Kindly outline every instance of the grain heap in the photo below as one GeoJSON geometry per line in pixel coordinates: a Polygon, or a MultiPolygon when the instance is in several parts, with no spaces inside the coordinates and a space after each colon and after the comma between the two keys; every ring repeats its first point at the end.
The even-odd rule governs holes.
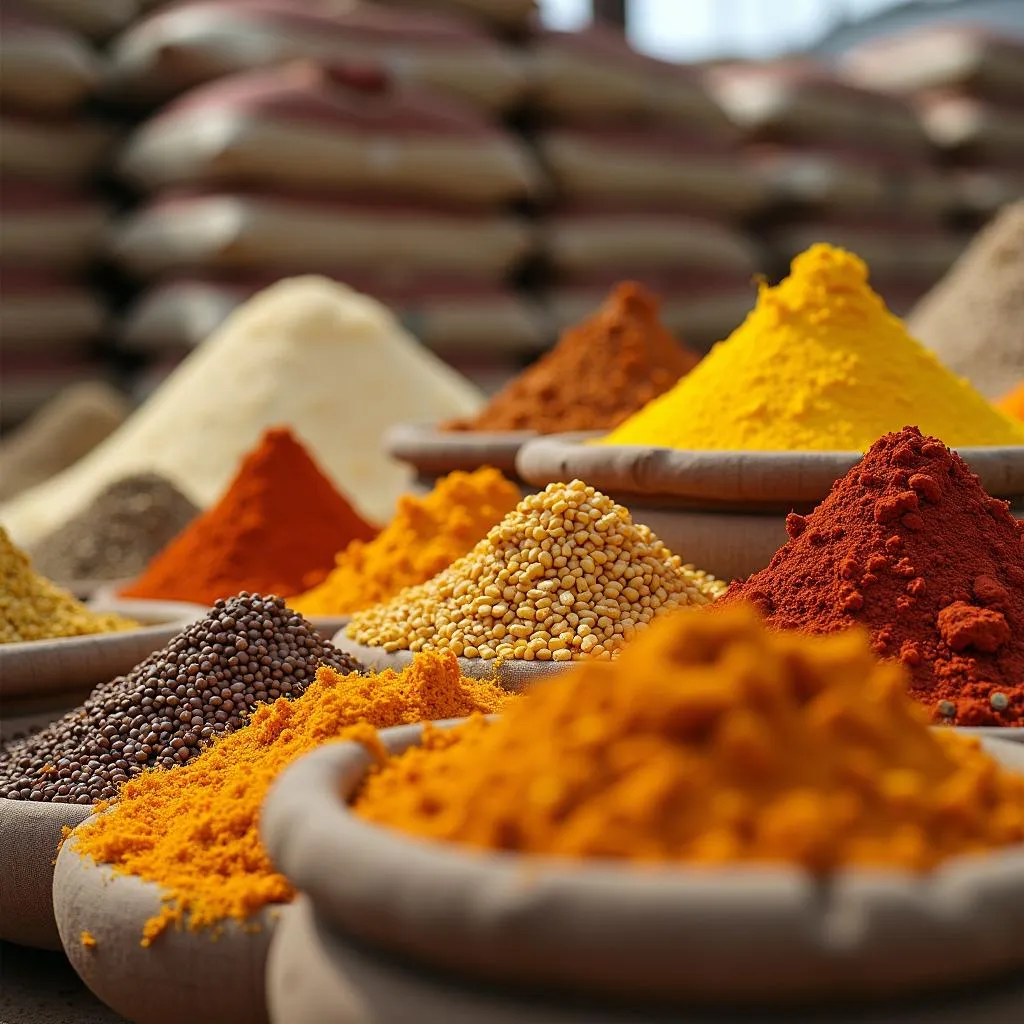
{"type": "Polygon", "coordinates": [[[1005,207],[995,220],[979,233],[946,275],[917,305],[908,319],[908,330],[932,349],[950,369],[968,378],[980,392],[994,399],[1024,373],[1024,199],[1005,207]]]}
{"type": "Polygon", "coordinates": [[[259,293],[237,310],[163,382],[156,392],[111,437],[73,467],[2,507],[0,519],[19,543],[29,545],[84,508],[107,484],[142,469],[162,474],[200,507],[208,507],[224,492],[245,453],[255,446],[264,429],[285,424],[303,438],[336,487],[354,498],[361,514],[381,523],[391,516],[396,498],[406,490],[411,477],[409,468],[377,454],[383,432],[395,423],[407,420],[437,421],[475,413],[484,401],[477,389],[418,343],[385,307],[343,285],[313,276],[281,281],[259,293]]]}
{"type": "Polygon", "coordinates": [[[243,461],[225,494],[155,557],[144,574],[121,591],[127,597],[177,600],[206,604],[245,590],[291,596],[324,579],[338,550],[353,540],[370,540],[377,531],[363,520],[323,474],[303,445],[286,428],[268,430],[243,461]]]}
{"type": "Polygon", "coordinates": [[[996,410],[966,382],[957,378],[913,338],[867,283],[867,267],[856,255],[819,243],[793,260],[790,276],[776,287],[761,284],[757,306],[727,340],[717,345],[688,376],[597,443],[620,445],[650,445],[686,449],[749,450],[865,450],[882,434],[911,422],[957,446],[1024,444],[1024,428],[996,410]]]}
{"type": "Polygon", "coordinates": [[[611,658],[657,615],[682,606],[709,604],[725,586],[704,572],[683,565],[646,526],[634,523],[628,511],[577,479],[568,484],[556,483],[522,501],[472,551],[426,583],[406,589],[392,601],[355,614],[347,634],[360,643],[388,651],[446,649],[466,658],[562,662],[584,658],[611,658]]]}
{"type": "Polygon", "coordinates": [[[448,423],[447,430],[506,431],[530,430],[545,433],[610,429],[675,384],[699,362],[699,356],[680,346],[668,329],[659,320],[659,300],[639,284],[627,281],[618,285],[595,315],[563,333],[557,346],[513,380],[477,416],[448,423]]]}
{"type": "Polygon", "coordinates": [[[305,694],[294,702],[281,700],[255,711],[247,728],[217,742],[171,776],[149,772],[121,788],[115,809],[74,832],[77,849],[99,863],[110,863],[118,873],[135,875],[161,886],[170,902],[145,927],[142,943],[146,946],[168,927],[185,919],[192,930],[217,926],[227,918],[244,920],[268,905],[290,902],[295,891],[271,863],[259,839],[259,811],[270,786],[287,766],[307,751],[341,738],[366,736],[373,725],[380,728],[502,710],[516,700],[491,683],[460,678],[457,660],[450,654],[422,654],[401,674],[390,672],[361,677],[321,666],[305,694]]]}
{"type": "Polygon", "coordinates": [[[303,694],[321,663],[344,673],[361,669],[357,662],[319,639],[312,626],[274,597],[244,594],[217,603],[211,611],[127,674],[97,686],[85,703],[34,735],[17,739],[0,750],[0,797],[85,805],[112,798],[121,784],[150,767],[173,768],[194,759],[206,741],[242,726],[255,706],[281,697],[294,698],[303,694]]]}
{"type": "Polygon", "coordinates": [[[113,432],[128,416],[129,406],[124,397],[112,387],[97,381],[87,381],[67,387],[9,436],[0,440],[0,500],[7,500],[63,470],[77,461],[113,432]]]}
{"type": "Polygon", "coordinates": [[[37,568],[47,576],[64,581],[112,580],[133,577],[145,569],[151,558],[190,522],[199,511],[174,485],[156,474],[142,473],[123,478],[104,489],[85,510],[33,547],[30,553],[37,568]]]}
{"type": "Polygon", "coordinates": [[[908,671],[911,694],[930,708],[936,720],[964,726],[1024,726],[1024,524],[1011,516],[1006,503],[988,496],[966,463],[938,440],[910,427],[881,438],[808,517],[791,514],[786,521],[790,538],[764,569],[729,590],[724,602],[747,600],[759,605],[771,627],[826,634],[860,624],[870,630],[876,655],[901,661],[908,671]]]}
{"type": "Polygon", "coordinates": [[[427,581],[469,550],[520,501],[520,490],[493,468],[486,467],[467,473],[456,471],[437,481],[432,491],[426,496],[405,495],[400,498],[394,518],[375,539],[367,542],[354,541],[337,554],[335,568],[321,585],[292,600],[291,605],[304,615],[341,616],[392,598],[406,587],[427,581]]]}
{"type": "Polygon", "coordinates": [[[82,636],[137,628],[137,623],[118,615],[94,613],[68,593],[34,571],[30,558],[12,543],[6,531],[0,526],[0,644],[82,636]]]}
{"type": "Polygon", "coordinates": [[[820,638],[765,631],[750,608],[733,608],[708,614],[682,613],[658,622],[613,664],[588,663],[538,685],[496,722],[477,717],[447,732],[427,728],[426,744],[386,760],[357,797],[354,811],[371,822],[427,838],[516,853],[653,862],[720,864],[784,861],[821,875],[851,864],[925,871],[950,857],[1024,842],[1024,778],[998,767],[971,737],[928,729],[923,713],[905,695],[902,668],[876,661],[860,632],[820,638]]]}

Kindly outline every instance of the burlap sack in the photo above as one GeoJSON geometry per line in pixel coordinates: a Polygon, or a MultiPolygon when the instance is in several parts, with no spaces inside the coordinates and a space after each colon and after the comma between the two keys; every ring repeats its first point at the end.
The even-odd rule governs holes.
{"type": "Polygon", "coordinates": [[[13,179],[19,178],[35,182],[73,184],[88,180],[103,164],[116,136],[109,126],[79,118],[62,121],[30,119],[11,116],[5,112],[0,117],[0,173],[13,179]]]}
{"type": "Polygon", "coordinates": [[[64,826],[74,828],[92,812],[89,806],[0,799],[0,940],[47,949],[60,950],[61,946],[53,911],[52,890],[54,865],[64,826]]]}
{"type": "Polygon", "coordinates": [[[138,277],[195,271],[281,274],[322,273],[345,278],[347,270],[399,274],[430,274],[481,282],[499,283],[535,249],[532,226],[522,218],[496,213],[480,216],[421,209],[316,201],[279,195],[225,193],[156,200],[134,212],[115,229],[111,243],[111,256],[138,277]]]}
{"type": "Polygon", "coordinates": [[[526,441],[539,435],[531,431],[499,432],[468,432],[439,430],[436,424],[407,423],[394,426],[385,433],[383,440],[384,451],[391,457],[412,465],[422,477],[437,477],[456,470],[471,471],[484,466],[491,466],[510,476],[515,474],[515,461],[518,450],[526,441]]]}
{"type": "MultiPolygon", "coordinates": [[[[524,692],[535,682],[573,667],[572,661],[565,663],[511,660],[498,664],[493,660],[459,657],[458,661],[461,674],[468,678],[491,681],[512,693],[524,692]]],[[[411,664],[415,655],[408,651],[385,652],[380,647],[372,647],[357,642],[346,635],[346,631],[342,629],[332,639],[336,647],[349,653],[368,669],[375,672],[390,670],[400,672],[411,664]]]]}
{"type": "MultiPolygon", "coordinates": [[[[344,938],[313,910],[308,899],[299,896],[275,932],[267,967],[269,1016],[273,1024],[408,1024],[412,1021],[451,1024],[702,1024],[726,1019],[731,1024],[747,1018],[711,1016],[697,1007],[664,1011],[649,1007],[615,1008],[606,999],[569,1001],[519,990],[466,984],[458,975],[418,970],[402,960],[344,938]]],[[[1006,1024],[1017,1019],[1024,994],[1023,983],[985,984],[881,1010],[845,1005],[830,999],[825,1010],[787,1010],[781,1015],[758,1012],[752,1018],[761,1024],[939,1024],[964,1024],[968,1021],[1006,1024]]]]}
{"type": "Polygon", "coordinates": [[[998,105],[985,103],[969,96],[942,94],[920,97],[915,100],[925,127],[936,146],[945,151],[953,151],[982,163],[990,162],[1018,168],[1024,160],[1024,114],[998,105]]]}
{"type": "MultiPolygon", "coordinates": [[[[360,784],[373,759],[362,745],[343,743],[324,747],[293,764],[276,782],[263,809],[262,836],[273,859],[333,932],[464,979],[622,999],[767,1005],[817,999],[885,997],[932,990],[1024,968],[1024,846],[953,859],[923,877],[894,872],[845,870],[825,881],[784,865],[692,870],[680,867],[644,871],[612,865],[487,853],[413,839],[371,825],[352,815],[345,802],[360,784]]],[[[986,738],[983,745],[1002,763],[1024,773],[1024,747],[986,738]]],[[[398,752],[419,741],[420,725],[383,732],[387,748],[398,752]]]]}
{"type": "Polygon", "coordinates": [[[233,921],[225,923],[221,934],[170,929],[144,949],[140,944],[145,922],[160,912],[162,890],[133,876],[118,875],[76,852],[73,840],[63,845],[53,878],[53,902],[62,945],[79,976],[105,1004],[137,1024],[263,1024],[267,1021],[264,976],[267,953],[277,920],[287,907],[268,908],[243,925],[233,921]],[[82,943],[82,934],[87,931],[96,941],[91,949],[82,943]]]}
{"type": "MultiPolygon", "coordinates": [[[[77,284],[65,282],[48,275],[40,279],[4,282],[3,301],[0,305],[0,336],[7,352],[19,351],[28,354],[79,352],[84,345],[100,336],[107,321],[107,313],[100,296],[77,284]]],[[[12,382],[6,385],[13,393],[16,385],[12,382]]]]}
{"type": "MultiPolygon", "coordinates": [[[[787,511],[795,504],[820,502],[835,482],[863,457],[857,452],[820,452],[700,451],[653,447],[582,444],[570,435],[552,435],[525,443],[517,454],[516,467],[522,479],[542,487],[551,481],[578,478],[609,494],[626,493],[657,505],[756,511],[787,511]]],[[[1011,499],[1024,495],[1024,446],[957,448],[991,495],[1011,499]]]]}
{"type": "Polygon", "coordinates": [[[74,269],[88,263],[97,255],[107,220],[107,212],[103,205],[90,196],[44,186],[5,184],[0,197],[0,264],[18,271],[36,270],[42,272],[74,269]]]}
{"type": "Polygon", "coordinates": [[[132,21],[137,15],[142,4],[137,0],[19,0],[19,5],[68,27],[94,40],[103,40],[132,21]]]}

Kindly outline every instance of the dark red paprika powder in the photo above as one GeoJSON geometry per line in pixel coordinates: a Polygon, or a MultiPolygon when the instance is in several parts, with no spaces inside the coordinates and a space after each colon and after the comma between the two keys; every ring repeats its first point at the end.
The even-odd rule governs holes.
{"type": "Polygon", "coordinates": [[[1024,524],[1011,517],[1007,503],[989,496],[965,462],[937,439],[925,436],[914,426],[881,437],[809,516],[791,514],[786,521],[790,538],[766,568],[730,588],[722,601],[747,600],[757,604],[774,627],[816,633],[834,632],[859,624],[869,630],[879,657],[900,659],[910,674],[912,695],[931,708],[936,720],[957,725],[1024,726],[1024,524]]]}

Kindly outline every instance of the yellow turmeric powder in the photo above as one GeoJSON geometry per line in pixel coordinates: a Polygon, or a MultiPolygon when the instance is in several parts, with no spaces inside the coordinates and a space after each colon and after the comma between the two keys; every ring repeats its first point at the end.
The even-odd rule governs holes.
{"type": "Polygon", "coordinates": [[[389,599],[406,587],[425,582],[471,549],[521,499],[518,489],[497,470],[486,466],[471,473],[454,472],[440,480],[426,497],[401,496],[394,518],[374,540],[367,542],[354,541],[338,554],[335,568],[323,583],[288,603],[306,616],[345,615],[389,599]]]}
{"type": "Polygon", "coordinates": [[[823,873],[850,864],[926,870],[948,857],[1024,842],[1024,777],[1003,770],[969,737],[928,728],[925,713],[908,698],[901,666],[875,661],[865,636],[855,631],[822,637],[768,632],[751,607],[740,605],[707,612],[682,611],[653,625],[613,663],[590,662],[541,684],[494,723],[477,716],[449,731],[429,730],[425,745],[388,760],[369,777],[355,803],[355,812],[370,821],[424,837],[522,853],[714,865],[753,861],[789,862],[823,873]]]}
{"type": "Polygon", "coordinates": [[[911,424],[953,446],[1024,444],[1024,427],[994,407],[914,339],[868,284],[867,267],[857,255],[820,243],[794,259],[789,277],[773,288],[762,283],[756,307],[726,341],[719,343],[693,371],[602,439],[597,444],[661,446],[683,449],[752,450],[866,450],[879,436],[911,424]]]}
{"type": "Polygon", "coordinates": [[[1015,388],[1001,398],[997,403],[997,407],[1008,414],[1020,420],[1024,420],[1024,379],[1015,388]]]}
{"type": "Polygon", "coordinates": [[[172,770],[150,770],[124,786],[109,812],[82,825],[72,835],[78,851],[99,863],[112,865],[116,873],[135,875],[163,888],[166,902],[161,912],[145,925],[141,943],[146,947],[169,927],[215,928],[227,918],[246,919],[268,905],[289,902],[295,894],[286,879],[275,871],[258,836],[259,811],[270,785],[300,755],[327,742],[364,733],[370,726],[383,727],[497,711],[516,699],[493,684],[460,677],[457,659],[449,653],[419,655],[405,671],[365,676],[340,674],[323,666],[303,696],[293,701],[282,699],[255,711],[248,726],[216,742],[193,761],[172,770]]]}

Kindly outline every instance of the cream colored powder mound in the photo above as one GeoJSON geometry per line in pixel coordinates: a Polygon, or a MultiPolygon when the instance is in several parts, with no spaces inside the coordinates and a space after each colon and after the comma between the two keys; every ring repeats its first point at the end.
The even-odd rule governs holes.
{"type": "Polygon", "coordinates": [[[323,469],[365,515],[380,523],[389,519],[396,497],[408,487],[412,471],[381,454],[381,436],[385,429],[400,420],[440,420],[477,413],[484,398],[470,383],[422,347],[380,303],[327,279],[309,276],[281,281],[251,298],[177,368],[143,406],[110,437],[72,467],[0,507],[0,520],[20,546],[30,545],[84,508],[106,485],[133,472],[149,471],[164,475],[196,503],[206,507],[222,494],[242,458],[268,426],[289,425],[315,454],[323,469]]]}

